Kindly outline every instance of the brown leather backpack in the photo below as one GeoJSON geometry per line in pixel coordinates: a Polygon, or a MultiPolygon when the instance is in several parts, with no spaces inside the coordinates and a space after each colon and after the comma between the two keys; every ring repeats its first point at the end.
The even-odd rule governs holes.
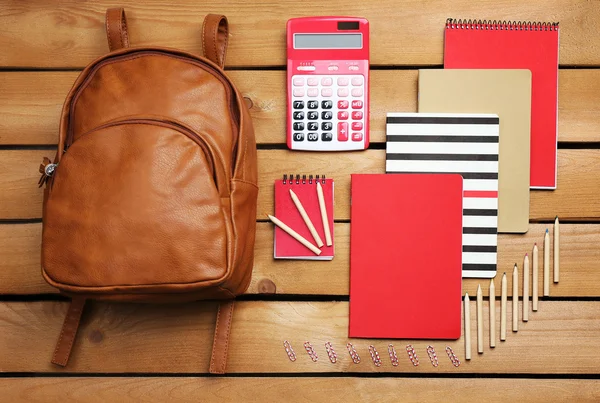
{"type": "Polygon", "coordinates": [[[87,66],[79,76],[67,97],[62,114],[57,155],[53,164],[47,159],[41,168],[43,174],[40,184],[46,183],[44,195],[42,249],[42,273],[47,282],[72,299],[52,361],[66,367],[86,299],[147,302],[186,301],[208,299],[230,299],[219,306],[210,367],[212,373],[224,373],[234,297],[248,289],[253,265],[257,192],[256,143],[249,113],[242,97],[223,70],[228,36],[227,20],[224,16],[208,15],[204,20],[202,40],[205,58],[166,48],[130,48],[124,9],[108,9],[106,16],[106,28],[110,53],[87,66]]]}

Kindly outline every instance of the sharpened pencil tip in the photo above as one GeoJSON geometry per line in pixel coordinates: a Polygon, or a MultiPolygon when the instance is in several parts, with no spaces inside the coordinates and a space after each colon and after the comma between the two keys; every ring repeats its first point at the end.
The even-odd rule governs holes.
{"type": "Polygon", "coordinates": [[[534,246],[537,246],[537,243],[534,243],[534,246]]]}
{"type": "Polygon", "coordinates": [[[547,227],[546,232],[547,234],[549,231],[547,227]]]}
{"type": "Polygon", "coordinates": [[[558,215],[556,215],[555,218],[555,220],[558,219],[558,215]]]}
{"type": "Polygon", "coordinates": [[[525,256],[528,257],[528,253],[527,252],[525,256]]]}

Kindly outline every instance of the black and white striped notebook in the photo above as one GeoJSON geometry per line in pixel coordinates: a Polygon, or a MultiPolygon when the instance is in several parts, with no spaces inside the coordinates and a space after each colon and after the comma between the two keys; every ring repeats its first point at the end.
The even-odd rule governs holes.
{"type": "Polygon", "coordinates": [[[386,129],[386,173],[457,173],[463,176],[463,250],[462,277],[491,278],[496,275],[497,263],[498,183],[499,116],[489,114],[442,114],[420,113],[388,113],[386,129]]]}

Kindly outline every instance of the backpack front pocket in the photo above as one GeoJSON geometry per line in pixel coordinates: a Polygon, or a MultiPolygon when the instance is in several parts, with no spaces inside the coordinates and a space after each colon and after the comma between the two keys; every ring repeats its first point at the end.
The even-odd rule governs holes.
{"type": "Polygon", "coordinates": [[[228,232],[217,184],[222,168],[214,159],[209,147],[199,136],[174,123],[141,119],[108,124],[83,136],[73,143],[63,155],[51,179],[44,212],[42,265],[44,276],[53,285],[66,291],[108,293],[119,291],[142,292],[164,292],[166,286],[171,291],[189,291],[191,287],[209,286],[219,281],[228,273],[228,232]]]}

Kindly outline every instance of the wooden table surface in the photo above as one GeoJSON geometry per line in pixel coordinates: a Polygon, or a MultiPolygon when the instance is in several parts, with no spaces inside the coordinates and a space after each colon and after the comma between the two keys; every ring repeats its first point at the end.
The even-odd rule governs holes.
{"type": "MultiPolygon", "coordinates": [[[[132,45],[160,45],[201,53],[200,24],[205,13],[226,13],[230,22],[230,45],[225,68],[246,98],[250,98],[259,151],[259,212],[273,211],[273,181],[284,173],[325,173],[336,180],[335,221],[336,256],[332,262],[274,261],[272,257],[272,226],[258,216],[255,266],[251,287],[237,305],[233,323],[227,377],[214,377],[207,375],[216,305],[202,302],[180,305],[146,305],[93,303],[86,309],[69,368],[60,370],[49,363],[68,303],[40,277],[41,191],[37,186],[38,168],[43,156],[54,156],[61,107],[68,90],[83,67],[107,51],[104,27],[104,10],[119,3],[108,1],[0,1],[0,6],[0,234],[0,401],[29,401],[209,401],[446,401],[600,401],[600,54],[600,2],[596,0],[372,1],[251,1],[205,2],[194,0],[121,1],[127,12],[132,45]],[[387,356],[387,340],[352,340],[363,359],[359,365],[352,364],[346,351],[348,316],[349,242],[349,181],[351,172],[384,172],[385,112],[416,112],[417,68],[442,68],[443,25],[447,17],[560,22],[558,190],[531,192],[530,227],[528,234],[499,236],[499,272],[509,271],[536,242],[540,245],[556,214],[561,218],[561,282],[551,285],[551,296],[540,300],[540,309],[494,349],[488,349],[465,362],[463,341],[396,341],[401,365],[393,368],[387,356]],[[288,18],[308,15],[358,15],[370,20],[372,73],[371,106],[372,147],[363,153],[292,153],[285,148],[285,24],[288,18]],[[403,349],[410,342],[416,347],[422,365],[413,368],[403,349]],[[331,340],[341,359],[334,365],[329,363],[322,344],[331,340]],[[384,358],[380,368],[374,367],[366,350],[372,342],[384,358]],[[308,339],[318,350],[320,361],[312,363],[301,345],[308,339]],[[445,345],[451,345],[463,363],[453,368],[444,352],[445,345]],[[431,343],[439,354],[440,366],[433,368],[424,351],[431,343]],[[299,358],[294,364],[288,360],[281,343],[290,340],[299,358]]],[[[479,279],[464,280],[463,289],[474,295],[479,279]]]]}

